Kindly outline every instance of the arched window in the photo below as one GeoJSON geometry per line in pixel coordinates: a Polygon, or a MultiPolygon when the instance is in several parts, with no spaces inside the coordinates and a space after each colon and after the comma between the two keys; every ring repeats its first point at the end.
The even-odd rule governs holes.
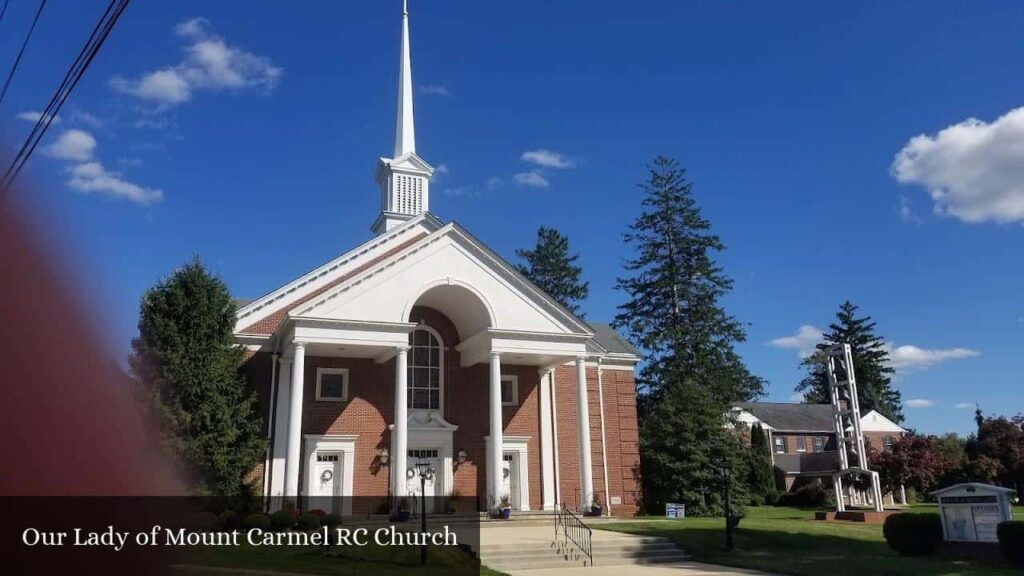
{"type": "Polygon", "coordinates": [[[442,365],[443,344],[438,333],[432,329],[424,326],[416,329],[410,335],[410,353],[408,363],[408,407],[412,409],[435,410],[440,410],[443,372],[442,365]]]}

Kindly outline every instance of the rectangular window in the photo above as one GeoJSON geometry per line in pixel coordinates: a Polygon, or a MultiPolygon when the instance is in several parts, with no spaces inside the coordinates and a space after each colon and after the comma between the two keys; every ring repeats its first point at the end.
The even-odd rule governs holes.
{"type": "Polygon", "coordinates": [[[813,441],[814,452],[819,453],[824,451],[824,437],[815,437],[813,441]]]}
{"type": "Polygon", "coordinates": [[[775,452],[778,454],[783,454],[787,451],[785,438],[780,436],[774,437],[775,452]]]}
{"type": "Polygon", "coordinates": [[[441,360],[442,351],[440,342],[434,334],[424,329],[417,329],[410,336],[411,349],[409,353],[407,363],[408,406],[413,409],[430,410],[439,410],[441,405],[441,381],[442,377],[441,360]]]}
{"type": "Polygon", "coordinates": [[[503,375],[501,378],[501,393],[502,405],[507,406],[514,406],[518,405],[518,380],[517,376],[511,375],[503,375]]]}
{"type": "Polygon", "coordinates": [[[339,454],[317,454],[317,462],[339,462],[339,454]]]}
{"type": "Polygon", "coordinates": [[[887,436],[883,438],[883,446],[885,450],[892,450],[893,444],[893,437],[891,436],[887,436]]]}
{"type": "Polygon", "coordinates": [[[798,436],[796,439],[797,447],[797,452],[806,452],[806,438],[802,436],[798,436]]]}
{"type": "Polygon", "coordinates": [[[317,378],[316,401],[327,401],[342,402],[348,400],[348,369],[340,368],[317,368],[317,378]]]}
{"type": "Polygon", "coordinates": [[[407,451],[408,458],[412,461],[423,459],[434,459],[438,458],[438,450],[434,449],[413,449],[407,451]]]}

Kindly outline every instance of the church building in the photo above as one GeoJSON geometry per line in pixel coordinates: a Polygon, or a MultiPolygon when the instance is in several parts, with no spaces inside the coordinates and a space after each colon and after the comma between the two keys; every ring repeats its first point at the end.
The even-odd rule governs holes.
{"type": "MultiPolygon", "coordinates": [[[[395,139],[392,157],[378,159],[375,173],[381,205],[368,241],[257,299],[243,302],[236,313],[235,340],[249,351],[245,372],[259,392],[270,450],[255,482],[272,502],[298,496],[357,496],[357,502],[418,496],[422,488],[415,464],[429,464],[437,472],[425,488],[426,495],[474,498],[480,511],[494,511],[504,498],[514,511],[551,510],[561,504],[578,511],[600,503],[605,514],[631,515],[638,509],[639,463],[634,367],[639,360],[636,350],[606,324],[588,323],[555,301],[458,223],[443,221],[429,211],[431,166],[416,150],[408,13],[403,9],[395,139]]],[[[339,498],[340,514],[361,514],[350,498],[339,498]]]]}

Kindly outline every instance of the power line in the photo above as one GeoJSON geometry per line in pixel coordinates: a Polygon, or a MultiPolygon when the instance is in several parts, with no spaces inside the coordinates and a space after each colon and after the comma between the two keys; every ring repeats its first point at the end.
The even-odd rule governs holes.
{"type": "Polygon", "coordinates": [[[5,14],[7,10],[8,6],[10,0],[5,0],[2,9],[0,9],[0,23],[2,23],[5,14]]]}
{"type": "Polygon", "coordinates": [[[95,57],[128,4],[130,0],[112,0],[94,28],[92,33],[65,75],[46,108],[42,112],[33,129],[0,179],[0,194],[7,191],[29,158],[77,84],[95,57]]]}
{"type": "MultiPolygon", "coordinates": [[[[41,0],[39,7],[32,22],[31,26],[23,42],[15,60],[10,70],[0,93],[0,103],[1,105],[11,82],[19,65],[30,39],[41,16],[47,0],[41,0]]],[[[6,11],[6,3],[4,8],[6,11]]]]}

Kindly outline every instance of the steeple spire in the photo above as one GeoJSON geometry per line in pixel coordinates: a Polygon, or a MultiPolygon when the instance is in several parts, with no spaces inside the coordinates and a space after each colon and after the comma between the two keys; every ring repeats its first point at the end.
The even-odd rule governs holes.
{"type": "Polygon", "coordinates": [[[413,105],[413,93],[407,0],[403,0],[402,30],[397,111],[394,153],[395,158],[415,152],[415,135],[413,105]]]}
{"type": "Polygon", "coordinates": [[[381,210],[371,228],[376,234],[380,234],[429,210],[429,185],[434,169],[416,153],[413,111],[413,98],[407,0],[403,0],[402,30],[394,156],[390,158],[379,158],[376,180],[380,190],[381,210]]]}

